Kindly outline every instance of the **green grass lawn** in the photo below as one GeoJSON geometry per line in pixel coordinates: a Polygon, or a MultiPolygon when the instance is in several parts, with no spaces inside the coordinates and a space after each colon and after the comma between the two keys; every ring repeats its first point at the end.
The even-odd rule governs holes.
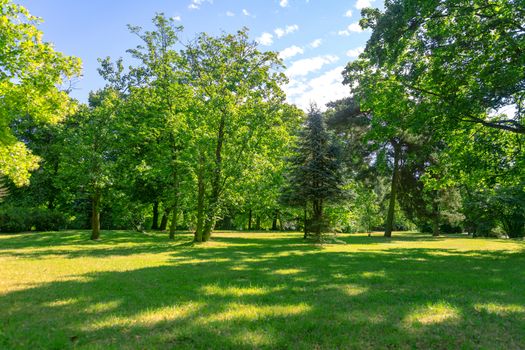
{"type": "Polygon", "coordinates": [[[123,231],[103,232],[100,242],[89,242],[87,232],[70,231],[55,233],[36,233],[0,236],[0,349],[225,349],[261,348],[282,349],[454,349],[525,349],[525,242],[519,241],[457,237],[433,238],[427,235],[398,233],[391,239],[361,235],[339,235],[347,244],[316,245],[302,242],[301,233],[248,233],[228,232],[216,233],[212,242],[193,247],[190,234],[181,234],[171,243],[164,234],[147,235],[123,231]]]}

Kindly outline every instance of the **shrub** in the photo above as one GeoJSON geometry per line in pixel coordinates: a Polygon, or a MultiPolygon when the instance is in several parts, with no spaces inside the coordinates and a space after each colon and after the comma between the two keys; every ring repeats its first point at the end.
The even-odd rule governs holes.
{"type": "Polygon", "coordinates": [[[65,227],[66,223],[65,217],[62,213],[55,210],[51,210],[47,209],[38,208],[32,210],[31,220],[32,224],[36,231],[57,231],[65,227]]]}
{"type": "Polygon", "coordinates": [[[58,230],[65,227],[66,221],[65,216],[59,211],[42,208],[32,208],[22,207],[9,206],[0,208],[0,232],[13,233],[28,231],[32,230],[33,228],[38,231],[58,230]]]}
{"type": "Polygon", "coordinates": [[[4,207],[0,209],[0,232],[13,233],[28,231],[31,229],[31,221],[26,208],[22,208],[12,206],[8,207],[4,207]]]}

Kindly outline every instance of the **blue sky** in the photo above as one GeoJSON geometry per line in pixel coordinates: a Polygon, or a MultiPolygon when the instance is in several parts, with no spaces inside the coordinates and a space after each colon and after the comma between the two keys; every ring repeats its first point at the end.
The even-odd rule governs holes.
{"type": "Polygon", "coordinates": [[[126,24],[140,25],[146,29],[151,29],[151,19],[156,12],[162,12],[180,22],[184,27],[182,41],[191,40],[199,31],[217,35],[223,32],[233,32],[244,26],[249,27],[251,37],[260,43],[262,49],[280,52],[287,68],[285,72],[291,83],[283,87],[290,101],[305,109],[311,101],[321,106],[328,102],[348,95],[348,88],[341,85],[341,72],[347,62],[355,58],[365,45],[370,33],[359,29],[360,9],[364,7],[382,7],[383,0],[184,0],[86,0],[82,1],[66,0],[21,0],[16,1],[30,10],[32,14],[43,18],[44,22],[40,27],[44,34],[44,40],[54,43],[56,50],[79,57],[83,60],[83,78],[76,83],[72,96],[86,102],[89,91],[104,87],[104,81],[97,75],[98,57],[129,58],[125,51],[139,43],[137,38],[128,32],[126,24]]]}

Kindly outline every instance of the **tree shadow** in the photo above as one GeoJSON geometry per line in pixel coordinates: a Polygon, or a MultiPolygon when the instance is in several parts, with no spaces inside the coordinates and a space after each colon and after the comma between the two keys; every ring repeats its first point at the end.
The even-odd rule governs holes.
{"type": "MultiPolygon", "coordinates": [[[[189,236],[180,235],[175,243],[165,242],[154,236],[147,240],[128,238],[135,252],[164,252],[168,259],[160,266],[152,266],[126,271],[95,272],[76,276],[72,280],[52,282],[4,294],[0,300],[0,344],[8,349],[41,348],[189,348],[271,348],[324,349],[347,348],[495,348],[520,349],[525,343],[525,275],[523,271],[525,256],[524,252],[488,251],[458,251],[451,249],[413,248],[391,248],[378,251],[343,252],[326,250],[319,246],[304,243],[292,236],[265,238],[216,237],[216,245],[189,246],[189,236]],[[140,243],[153,246],[141,251],[140,243]]],[[[84,254],[63,253],[69,259],[80,259],[86,255],[109,260],[115,252],[105,255],[90,246],[83,246],[84,254]]],[[[119,254],[131,254],[128,248],[122,248],[119,254]]],[[[350,244],[358,237],[347,237],[350,244]]]]}

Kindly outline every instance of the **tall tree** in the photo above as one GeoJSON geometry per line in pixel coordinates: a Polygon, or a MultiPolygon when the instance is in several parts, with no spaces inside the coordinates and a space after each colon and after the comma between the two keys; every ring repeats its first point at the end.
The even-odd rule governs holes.
{"type": "Polygon", "coordinates": [[[212,37],[206,34],[199,35],[195,41],[188,46],[185,52],[191,84],[199,101],[195,103],[190,123],[193,134],[194,173],[197,180],[197,221],[195,233],[195,242],[208,241],[223,206],[224,193],[233,180],[240,177],[242,167],[250,158],[250,154],[262,147],[261,142],[270,131],[282,124],[281,106],[285,97],[279,86],[286,80],[284,76],[279,70],[282,65],[275,52],[260,52],[256,43],[249,41],[247,30],[243,29],[234,35],[229,34],[218,37],[212,37]]]}

